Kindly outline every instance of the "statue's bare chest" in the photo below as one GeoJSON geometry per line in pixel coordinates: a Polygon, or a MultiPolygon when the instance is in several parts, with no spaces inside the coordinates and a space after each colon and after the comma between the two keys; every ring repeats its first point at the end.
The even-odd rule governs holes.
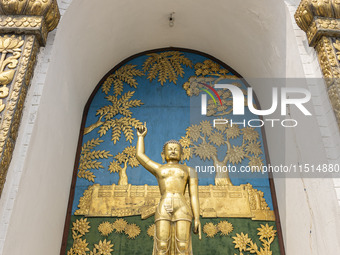
{"type": "Polygon", "coordinates": [[[170,168],[171,167],[162,169],[160,174],[161,176],[161,178],[170,178],[170,177],[182,179],[187,179],[188,177],[188,172],[184,169],[182,169],[178,167],[174,167],[170,168]]]}

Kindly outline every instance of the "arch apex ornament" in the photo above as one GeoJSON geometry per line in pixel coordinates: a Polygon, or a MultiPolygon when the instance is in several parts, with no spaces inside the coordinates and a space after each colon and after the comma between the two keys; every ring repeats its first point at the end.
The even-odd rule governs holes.
{"type": "Polygon", "coordinates": [[[0,197],[2,192],[11,160],[20,123],[24,103],[33,73],[39,47],[45,45],[48,32],[52,31],[58,24],[60,17],[58,6],[56,0],[0,0],[0,197]]]}
{"type": "Polygon", "coordinates": [[[307,35],[308,42],[311,47],[314,47],[318,55],[318,58],[321,70],[325,79],[326,89],[340,130],[340,84],[338,80],[340,76],[340,0],[302,0],[299,5],[294,16],[297,24],[307,35]]]}

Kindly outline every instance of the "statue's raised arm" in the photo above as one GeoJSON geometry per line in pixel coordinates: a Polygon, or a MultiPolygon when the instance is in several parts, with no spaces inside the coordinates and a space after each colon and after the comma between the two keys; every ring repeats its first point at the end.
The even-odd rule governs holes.
{"type": "Polygon", "coordinates": [[[145,137],[147,133],[147,129],[145,125],[140,125],[142,126],[137,127],[137,135],[138,137],[136,149],[136,156],[137,160],[141,163],[142,166],[154,175],[157,176],[157,172],[159,169],[161,165],[156,162],[152,161],[150,158],[145,155],[145,150],[144,137],[145,137]]]}

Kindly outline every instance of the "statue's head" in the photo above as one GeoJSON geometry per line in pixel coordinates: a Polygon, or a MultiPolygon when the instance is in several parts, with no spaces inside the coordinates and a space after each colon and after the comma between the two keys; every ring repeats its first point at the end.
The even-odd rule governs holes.
{"type": "Polygon", "coordinates": [[[170,160],[175,160],[179,161],[181,160],[182,152],[182,147],[180,143],[178,141],[174,140],[170,140],[165,143],[163,147],[162,156],[163,160],[166,160],[167,162],[170,160]]]}

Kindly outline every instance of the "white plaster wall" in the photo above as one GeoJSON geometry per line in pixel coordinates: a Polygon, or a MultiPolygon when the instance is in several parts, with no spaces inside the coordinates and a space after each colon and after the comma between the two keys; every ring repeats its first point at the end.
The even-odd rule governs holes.
{"type": "MultiPolygon", "coordinates": [[[[55,40],[49,39],[53,47],[47,48],[39,59],[41,64],[36,73],[47,73],[46,78],[34,78],[27,105],[31,105],[25,112],[25,117],[21,128],[18,142],[26,146],[17,146],[10,170],[20,172],[21,185],[7,181],[5,198],[16,197],[5,204],[1,198],[0,209],[7,214],[6,231],[0,232],[0,243],[3,236],[3,255],[30,254],[59,254],[82,112],[88,97],[97,83],[111,68],[122,60],[136,53],[146,50],[170,46],[190,48],[213,55],[231,66],[246,78],[286,77],[285,55],[289,64],[287,69],[288,75],[301,77],[305,76],[301,59],[296,57],[298,45],[288,15],[287,42],[285,33],[278,32],[286,30],[285,9],[283,2],[266,0],[261,2],[248,0],[244,1],[229,1],[215,0],[207,2],[202,0],[190,1],[165,1],[147,0],[138,2],[130,0],[124,1],[87,1],[73,0],[59,24],[55,40]],[[175,10],[175,27],[169,28],[166,16],[175,10]],[[39,82],[42,82],[38,96],[34,91],[39,90],[39,82]],[[12,196],[10,190],[15,191],[12,196]]],[[[286,235],[286,244],[287,254],[327,254],[318,252],[327,246],[328,254],[336,254],[339,247],[336,241],[339,235],[324,235],[329,225],[330,233],[334,234],[337,210],[334,206],[336,200],[333,186],[326,180],[312,181],[300,179],[286,180],[276,180],[281,217],[286,235]],[[327,208],[328,214],[317,208],[326,196],[331,196],[323,204],[323,208],[327,208]]],[[[297,155],[297,151],[302,151],[300,156],[290,160],[307,160],[313,156],[302,152],[308,147],[302,128],[299,132],[286,134],[293,142],[289,144],[290,155],[297,155]]],[[[313,151],[326,161],[327,154],[320,144],[321,136],[316,119],[302,124],[313,128],[316,139],[312,142],[317,145],[313,151]]],[[[279,155],[279,146],[275,133],[267,130],[268,142],[272,163],[279,155]]],[[[252,83],[261,102],[268,103],[270,92],[252,83]]],[[[60,1],[59,6],[66,10],[69,1],[60,1]]]]}

